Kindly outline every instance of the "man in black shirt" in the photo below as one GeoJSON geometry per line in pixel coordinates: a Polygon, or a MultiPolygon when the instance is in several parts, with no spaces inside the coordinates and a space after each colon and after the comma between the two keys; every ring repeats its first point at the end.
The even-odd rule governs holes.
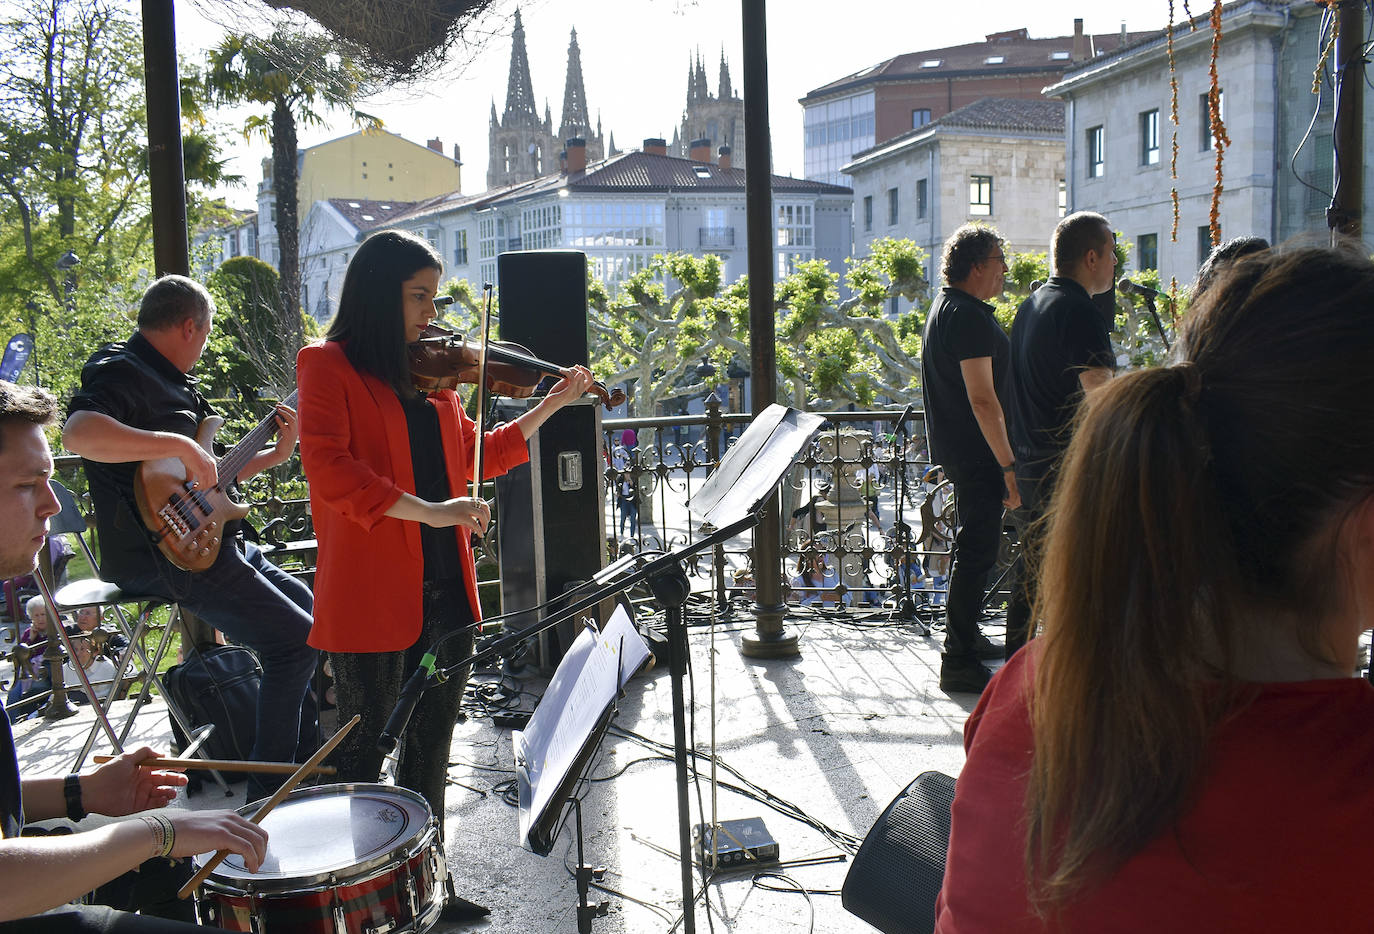
{"type": "MultiPolygon", "coordinates": [[[[212,566],[198,573],[178,569],[159,552],[141,521],[134,498],[134,479],[140,461],[179,458],[196,488],[207,491],[218,483],[215,458],[193,440],[198,425],[214,412],[188,374],[202,354],[212,325],[213,301],[202,286],[183,276],[164,276],[146,290],[139,310],[138,329],[128,341],[100,348],[82,368],[82,387],[73,396],[62,438],[67,449],[82,456],[95,510],[101,548],[101,576],[130,593],[174,600],[235,641],[255,649],[263,666],[255,742],[249,758],[261,761],[296,761],[301,706],[317,655],[307,644],[313,600],[308,588],[267,561],[253,544],[240,553],[232,537],[234,528],[222,528],[223,544],[212,566]]],[[[239,474],[242,479],[288,460],[297,439],[296,412],[279,404],[276,411],[280,430],[276,445],[256,453],[239,474]]],[[[249,778],[249,800],[271,792],[281,780],[254,775],[249,778]]]]}
{"type": "MultiPolygon", "coordinates": [[[[146,746],[78,776],[21,779],[11,729],[0,705],[0,878],[0,930],[42,931],[46,934],[89,934],[112,931],[146,934],[188,934],[199,929],[193,924],[129,914],[98,906],[64,904],[141,866],[141,881],[168,864],[157,856],[182,857],[224,849],[241,855],[254,872],[265,856],[266,833],[232,811],[162,810],[187,781],[184,775],[142,767],[141,763],[157,754],[146,746]],[[79,823],[88,812],[132,818],[71,834],[20,837],[25,820],[69,819],[79,823]]],[[[0,580],[33,572],[50,518],[61,510],[49,484],[54,464],[42,429],[57,418],[56,399],[42,390],[0,381],[0,580]]],[[[195,921],[187,902],[170,907],[191,922],[195,921]]]]}
{"type": "Polygon", "coordinates": [[[1035,555],[1039,523],[1052,492],[1055,470],[1069,441],[1073,418],[1084,393],[1108,381],[1115,366],[1107,322],[1092,297],[1113,290],[1116,270],[1115,236],[1105,216],[1090,212],[1077,212],[1059,221],[1050,244],[1054,274],[1018,308],[1011,334],[1011,383],[1009,410],[1018,484],[1022,495],[1023,511],[1017,517],[1022,536],[1022,565],[1008,612],[1006,652],[1009,656],[1026,641],[1035,588],[1035,555]]]}
{"type": "Polygon", "coordinates": [[[993,228],[968,224],[955,231],[943,248],[942,275],[947,284],[937,296],[927,320],[922,349],[922,387],[932,462],[941,464],[954,486],[959,525],[955,540],[946,615],[946,639],[941,667],[940,688],[947,692],[981,693],[991,674],[979,659],[1001,657],[1003,651],[978,629],[988,575],[996,560],[1004,507],[1015,508],[1020,502],[1001,398],[1008,372],[1008,340],[986,300],[1002,292],[1007,268],[1002,241],[993,228]]]}

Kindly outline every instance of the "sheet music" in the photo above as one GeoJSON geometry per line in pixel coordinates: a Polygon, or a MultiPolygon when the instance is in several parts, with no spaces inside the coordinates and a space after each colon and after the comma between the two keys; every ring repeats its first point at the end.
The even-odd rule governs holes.
{"type": "Polygon", "coordinates": [[[608,622],[600,631],[584,628],[565,655],[526,729],[513,732],[514,757],[519,789],[519,830],[521,845],[539,852],[530,842],[530,832],[551,805],[562,805],[553,798],[577,764],[578,757],[618,692],[649,656],[649,650],[622,606],[618,606],[608,622]]]}

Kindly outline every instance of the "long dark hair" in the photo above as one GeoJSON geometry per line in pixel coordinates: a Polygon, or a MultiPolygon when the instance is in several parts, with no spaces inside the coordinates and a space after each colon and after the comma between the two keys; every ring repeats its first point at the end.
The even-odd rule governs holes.
{"type": "Polygon", "coordinates": [[[369,236],[361,245],[348,265],[340,297],[339,308],[325,336],[326,341],[345,341],[344,353],[355,368],[384,380],[403,395],[413,392],[406,351],[406,337],[402,308],[402,284],[424,268],[442,269],[441,257],[428,242],[404,231],[386,230],[369,236]]]}
{"type": "Polygon", "coordinates": [[[1262,253],[1236,261],[1192,308],[1181,325],[1173,364],[1122,376],[1086,397],[1049,513],[1037,611],[1042,627],[1031,701],[1033,751],[1026,803],[1026,864],[1032,902],[1050,913],[1121,866],[1184,814],[1198,792],[1212,731],[1249,696],[1236,664],[1253,640],[1292,636],[1314,659],[1336,663],[1318,625],[1349,612],[1349,567],[1338,558],[1345,519],[1374,492],[1374,267],[1353,249],[1303,249],[1262,253]]]}

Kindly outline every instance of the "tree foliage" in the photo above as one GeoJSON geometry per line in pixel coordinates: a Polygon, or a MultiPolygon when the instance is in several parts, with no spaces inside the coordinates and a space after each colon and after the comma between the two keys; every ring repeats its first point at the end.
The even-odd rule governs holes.
{"type": "MultiPolygon", "coordinates": [[[[919,381],[919,328],[914,311],[893,319],[884,314],[886,302],[898,294],[916,303],[925,297],[924,253],[910,240],[885,240],[874,243],[870,256],[849,261],[846,278],[851,295],[839,299],[839,277],[820,260],[801,262],[793,273],[775,284],[776,346],[779,397],[800,408],[828,411],[850,404],[870,405],[879,397],[900,398],[910,394],[919,381]]],[[[625,281],[614,296],[598,281],[589,281],[595,371],[607,383],[633,382],[636,416],[654,415],[658,404],[672,398],[704,395],[734,372],[746,371],[751,359],[747,276],[723,287],[720,258],[677,253],[657,256],[644,268],[625,281]]]]}
{"type": "Polygon", "coordinates": [[[216,299],[217,310],[211,341],[198,367],[202,378],[208,380],[210,394],[223,397],[236,394],[248,400],[256,399],[261,391],[279,398],[288,394],[294,385],[294,352],[288,349],[286,337],[278,325],[285,316],[281,308],[278,275],[270,265],[254,257],[240,256],[224,261],[208,278],[207,285],[216,299]]]}
{"type": "Polygon", "coordinates": [[[37,3],[5,5],[0,30],[0,116],[0,307],[12,320],[20,318],[31,301],[47,311],[68,304],[68,294],[76,288],[101,289],[144,266],[149,238],[141,44],[136,24],[118,7],[103,0],[41,0],[37,3]],[[58,271],[56,261],[69,251],[80,258],[79,270],[58,271]]]}
{"type": "Polygon", "coordinates": [[[279,244],[280,304],[282,332],[290,337],[292,351],[304,342],[300,311],[298,173],[297,126],[321,125],[329,108],[344,108],[353,112],[356,122],[379,126],[380,122],[352,109],[364,92],[364,75],[351,60],[338,54],[329,36],[282,27],[266,39],[243,35],[229,35],[210,53],[205,78],[206,89],[215,102],[227,105],[255,104],[268,106],[268,112],[251,115],[242,127],[245,135],[261,134],[272,143],[273,187],[276,198],[275,225],[279,244]]]}

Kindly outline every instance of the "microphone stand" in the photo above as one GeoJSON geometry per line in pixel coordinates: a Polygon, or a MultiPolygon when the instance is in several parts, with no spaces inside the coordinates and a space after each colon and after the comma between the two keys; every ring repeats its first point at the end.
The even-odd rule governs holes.
{"type": "Polygon", "coordinates": [[[1159,316],[1156,310],[1155,301],[1155,296],[1152,294],[1145,294],[1144,296],[1146,307],[1150,314],[1167,352],[1171,349],[1170,342],[1166,334],[1159,316]]]}
{"type": "MultiPolygon", "coordinates": [[[[550,617],[516,632],[498,637],[470,657],[446,668],[436,669],[425,678],[414,699],[427,688],[443,682],[467,665],[476,666],[513,650],[524,641],[599,604],[602,600],[645,581],[664,608],[668,639],[674,733],[674,745],[684,934],[695,934],[694,913],[695,892],[692,874],[687,740],[684,684],[688,657],[688,644],[684,607],[691,591],[683,563],[686,558],[716,546],[758,525],[761,518],[758,513],[749,513],[745,517],[677,550],[651,560],[631,573],[616,572],[588,594],[576,600],[550,617]]],[[[414,706],[410,698],[403,698],[397,709],[404,703],[414,706]]],[[[404,731],[405,725],[403,721],[397,725],[398,734],[404,731]]],[[[424,669],[423,665],[412,677],[413,682],[424,669]]],[[[566,600],[570,594],[565,593],[555,599],[566,600]]]]}

